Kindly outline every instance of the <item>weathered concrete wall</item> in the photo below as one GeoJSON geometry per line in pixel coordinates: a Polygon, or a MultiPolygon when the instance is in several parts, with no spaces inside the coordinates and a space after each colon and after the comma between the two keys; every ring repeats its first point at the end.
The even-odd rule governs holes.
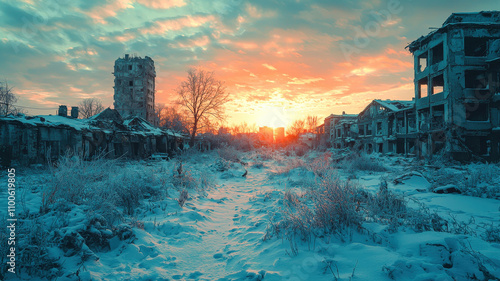
{"type": "Polygon", "coordinates": [[[126,54],[124,58],[120,58],[115,61],[114,73],[115,77],[114,94],[114,106],[123,117],[132,116],[138,116],[143,118],[152,124],[156,123],[154,111],[155,99],[155,80],[156,74],[153,60],[149,57],[142,58],[138,57],[131,57],[126,54]]]}

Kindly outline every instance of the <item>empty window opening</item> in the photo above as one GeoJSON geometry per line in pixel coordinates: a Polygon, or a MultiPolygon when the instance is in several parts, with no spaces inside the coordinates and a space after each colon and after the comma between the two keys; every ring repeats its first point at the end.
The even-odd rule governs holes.
{"type": "Polygon", "coordinates": [[[422,98],[427,97],[428,93],[428,79],[426,78],[424,78],[418,81],[418,98],[422,98]]]}
{"type": "Polygon", "coordinates": [[[464,40],[464,46],[465,56],[467,56],[482,57],[487,55],[487,49],[488,39],[486,38],[469,37],[465,37],[464,40]]]}
{"type": "Polygon", "coordinates": [[[360,125],[359,128],[359,135],[361,135],[361,136],[365,134],[364,125],[360,125]]]}
{"type": "Polygon", "coordinates": [[[133,81],[129,81],[129,86],[133,86],[133,81]]]}
{"type": "Polygon", "coordinates": [[[132,70],[132,65],[128,65],[128,70],[132,70]]]}
{"type": "Polygon", "coordinates": [[[438,75],[440,76],[433,77],[432,80],[432,94],[435,94],[440,93],[444,91],[444,80],[443,75],[438,75]]]}
{"type": "Polygon", "coordinates": [[[421,54],[418,58],[418,71],[420,72],[424,71],[427,67],[427,63],[428,55],[426,51],[425,53],[421,54]]]}
{"type": "Polygon", "coordinates": [[[376,130],[377,128],[376,134],[378,135],[382,135],[382,122],[377,122],[377,126],[376,130]]]}
{"type": "Polygon", "coordinates": [[[443,61],[444,57],[444,52],[443,43],[441,43],[431,49],[432,53],[432,64],[435,64],[440,62],[443,61]]]}
{"type": "Polygon", "coordinates": [[[480,89],[484,89],[488,88],[488,80],[485,71],[477,70],[466,70],[465,73],[465,87],[467,88],[480,89]]]}
{"type": "Polygon", "coordinates": [[[486,103],[479,103],[475,102],[477,103],[466,103],[464,104],[466,112],[466,120],[469,121],[488,121],[489,119],[489,105],[486,103]]]}
{"type": "Polygon", "coordinates": [[[366,135],[372,135],[372,130],[371,125],[366,125],[366,135]]]}
{"type": "Polygon", "coordinates": [[[432,128],[442,128],[444,125],[444,118],[445,114],[444,113],[445,109],[444,105],[440,105],[432,107],[432,128]]]}
{"type": "Polygon", "coordinates": [[[470,150],[475,154],[482,155],[488,155],[488,151],[490,146],[486,137],[472,136],[466,136],[465,139],[465,143],[470,150]]]}

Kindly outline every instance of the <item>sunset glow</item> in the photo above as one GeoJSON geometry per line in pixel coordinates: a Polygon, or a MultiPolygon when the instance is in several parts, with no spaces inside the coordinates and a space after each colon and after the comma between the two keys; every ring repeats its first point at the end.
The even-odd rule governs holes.
{"type": "Polygon", "coordinates": [[[19,105],[26,107],[29,114],[53,114],[59,104],[76,105],[84,98],[95,97],[103,100],[105,107],[113,107],[113,62],[126,53],[152,57],[156,68],[156,102],[170,104],[176,99],[175,90],[186,77],[186,70],[192,67],[201,67],[214,72],[218,79],[225,81],[232,100],[227,106],[228,124],[246,123],[276,127],[285,126],[295,119],[314,114],[321,119],[333,113],[357,113],[373,99],[409,99],[413,98],[413,58],[405,47],[410,41],[428,32],[428,27],[439,26],[451,12],[475,11],[491,8],[493,1],[453,3],[453,11],[447,1],[438,4],[434,1],[377,1],[288,1],[284,2],[254,1],[195,1],[181,0],[159,1],[128,0],[86,1],[81,0],[71,4],[48,4],[43,1],[3,1],[0,6],[2,12],[0,34],[1,78],[9,81],[19,96],[19,105]],[[427,10],[428,5],[434,6],[431,14],[427,10]]]}

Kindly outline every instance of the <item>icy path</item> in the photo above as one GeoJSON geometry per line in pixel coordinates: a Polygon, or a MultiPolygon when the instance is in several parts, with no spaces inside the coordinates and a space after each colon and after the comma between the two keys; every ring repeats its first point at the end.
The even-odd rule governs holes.
{"type": "Polygon", "coordinates": [[[196,279],[202,280],[235,279],[259,280],[259,271],[266,270],[266,280],[281,280],[277,273],[273,273],[276,264],[267,253],[271,247],[281,251],[270,256],[283,256],[282,246],[280,241],[262,241],[268,220],[267,211],[259,207],[258,201],[251,199],[275,188],[268,183],[265,171],[256,170],[249,172],[247,178],[237,177],[220,181],[221,186],[211,189],[206,197],[199,197],[188,201],[178,213],[165,216],[150,216],[143,219],[145,223],[144,230],[135,230],[138,239],[132,244],[123,245],[103,255],[98,263],[87,267],[92,273],[99,272],[98,266],[112,267],[114,272],[96,274],[97,278],[112,279],[136,276],[146,279],[166,278],[175,280],[196,279]]]}

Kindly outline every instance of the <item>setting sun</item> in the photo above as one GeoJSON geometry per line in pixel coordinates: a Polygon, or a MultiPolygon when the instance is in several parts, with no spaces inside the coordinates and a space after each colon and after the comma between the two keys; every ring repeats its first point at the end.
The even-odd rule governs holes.
{"type": "Polygon", "coordinates": [[[256,122],[259,127],[267,126],[272,128],[285,127],[289,124],[290,120],[284,108],[272,105],[262,105],[258,110],[256,114],[256,122]]]}

